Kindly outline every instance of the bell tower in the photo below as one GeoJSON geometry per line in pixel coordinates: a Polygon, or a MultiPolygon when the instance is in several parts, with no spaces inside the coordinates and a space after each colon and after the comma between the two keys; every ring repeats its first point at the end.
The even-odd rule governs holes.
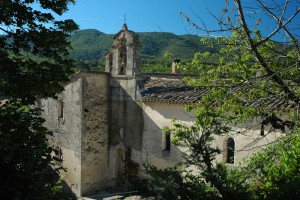
{"type": "Polygon", "coordinates": [[[126,23],[125,23],[120,31],[113,37],[114,41],[112,46],[112,50],[106,54],[105,59],[105,71],[110,72],[112,77],[129,77],[133,76],[140,75],[140,68],[141,64],[140,53],[140,43],[138,35],[132,31],[128,30],[126,23]]]}
{"type": "Polygon", "coordinates": [[[106,54],[106,62],[105,71],[110,73],[110,78],[109,82],[110,86],[110,114],[111,112],[109,131],[110,129],[109,150],[110,154],[109,159],[110,167],[112,176],[117,179],[121,179],[123,172],[124,161],[122,158],[124,155],[126,148],[132,148],[139,151],[142,149],[142,138],[144,121],[143,116],[143,111],[141,108],[141,92],[144,88],[144,79],[140,71],[141,66],[140,51],[140,46],[139,36],[134,32],[129,30],[125,23],[122,28],[113,38],[114,39],[111,51],[106,54]]]}

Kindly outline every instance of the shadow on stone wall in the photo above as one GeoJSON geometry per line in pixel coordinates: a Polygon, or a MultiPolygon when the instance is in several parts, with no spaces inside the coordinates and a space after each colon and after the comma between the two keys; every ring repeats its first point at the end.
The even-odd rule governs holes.
{"type": "Polygon", "coordinates": [[[153,113],[149,113],[144,109],[150,105],[142,103],[140,94],[135,92],[138,90],[138,84],[132,82],[137,80],[126,80],[126,84],[119,80],[111,79],[111,111],[110,136],[109,141],[110,145],[116,146],[122,144],[123,148],[131,147],[134,151],[132,158],[142,166],[143,162],[148,161],[161,168],[172,166],[182,160],[182,150],[172,144],[169,150],[164,149],[164,136],[162,129],[163,128],[171,125],[171,121],[174,117],[182,121],[189,121],[193,120],[191,116],[184,113],[184,106],[174,105],[171,109],[168,104],[159,104],[160,106],[151,108],[162,117],[162,120],[152,115],[153,113]]]}

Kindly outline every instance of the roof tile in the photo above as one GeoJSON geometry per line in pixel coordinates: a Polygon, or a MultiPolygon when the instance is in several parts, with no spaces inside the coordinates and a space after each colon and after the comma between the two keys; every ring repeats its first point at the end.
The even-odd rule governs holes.
{"type": "MultiPolygon", "coordinates": [[[[205,88],[197,88],[186,85],[182,80],[181,77],[167,77],[167,78],[160,76],[158,77],[152,76],[150,77],[145,77],[145,90],[142,95],[143,102],[160,103],[178,104],[189,105],[198,103],[201,99],[209,90],[205,88]]],[[[275,97],[267,100],[260,99],[252,102],[253,103],[249,102],[245,105],[252,106],[260,106],[265,103],[269,109],[280,109],[284,108],[288,109],[296,106],[294,102],[289,102],[283,98],[279,98],[275,98],[275,97]]],[[[234,90],[239,90],[239,88],[235,88],[234,90]]]]}
{"type": "Polygon", "coordinates": [[[193,104],[198,103],[202,96],[207,90],[203,88],[201,89],[197,89],[193,87],[186,85],[181,79],[175,78],[174,79],[168,78],[164,78],[150,77],[145,83],[145,87],[146,91],[143,94],[142,100],[145,102],[155,102],[166,103],[183,104],[187,105],[188,104],[193,104]]]}

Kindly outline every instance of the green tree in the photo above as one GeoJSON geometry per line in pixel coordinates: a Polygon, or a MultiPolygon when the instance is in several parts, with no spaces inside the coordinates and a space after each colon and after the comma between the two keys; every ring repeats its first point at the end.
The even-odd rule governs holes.
{"type": "MultiPolygon", "coordinates": [[[[252,2],[251,7],[245,5],[240,1],[237,0],[233,1],[226,1],[226,6],[223,10],[219,22],[223,31],[228,30],[233,34],[230,38],[220,37],[216,38],[219,44],[224,46],[219,53],[224,57],[220,57],[218,65],[210,65],[205,63],[205,59],[212,56],[209,52],[199,53],[195,54],[194,60],[188,65],[181,70],[191,70],[201,72],[198,79],[186,79],[191,85],[210,88],[210,95],[214,96],[214,101],[220,102],[220,109],[227,111],[231,111],[233,116],[240,120],[247,120],[249,117],[260,116],[265,123],[277,113],[281,111],[280,105],[285,105],[289,104],[295,107],[299,105],[300,99],[299,80],[300,71],[298,70],[300,50],[299,49],[299,37],[297,34],[297,25],[293,21],[300,11],[298,4],[287,1],[277,4],[271,1],[265,1],[257,0],[252,2]],[[262,35],[265,26],[271,23],[275,24],[275,28],[266,36],[262,35]],[[276,36],[286,33],[282,43],[275,42],[276,36]],[[271,107],[270,104],[274,101],[278,101],[278,107],[271,107]],[[265,22],[260,18],[262,16],[267,20],[274,20],[265,22]],[[294,8],[295,12],[291,12],[294,8]]],[[[212,45],[208,39],[202,39],[202,42],[207,45],[212,45]]]]}
{"type": "Polygon", "coordinates": [[[47,142],[47,137],[52,134],[41,125],[45,121],[38,116],[38,110],[30,109],[29,105],[34,103],[37,98],[55,97],[56,93],[61,92],[63,88],[60,83],[68,80],[68,76],[72,73],[73,62],[68,56],[69,43],[67,39],[70,34],[77,29],[77,25],[71,20],[55,21],[54,14],[61,15],[66,11],[69,3],[74,3],[74,0],[63,0],[59,1],[45,0],[5,0],[0,2],[0,81],[0,168],[1,172],[0,183],[0,193],[1,199],[61,199],[66,198],[61,191],[61,186],[54,175],[49,168],[53,159],[51,155],[52,149],[47,142]],[[40,5],[40,9],[33,9],[39,7],[40,5]]]}
{"type": "Polygon", "coordinates": [[[17,102],[6,102],[0,106],[0,125],[1,129],[0,140],[0,169],[1,173],[0,180],[0,195],[1,199],[66,199],[70,197],[62,192],[60,183],[57,180],[57,175],[54,170],[50,170],[50,165],[54,162],[51,155],[52,151],[52,148],[48,146],[47,139],[51,134],[42,124],[45,120],[38,116],[39,112],[39,109],[31,109],[17,102]]]}
{"type": "MultiPolygon", "coordinates": [[[[299,114],[298,109],[300,102],[299,71],[299,61],[300,55],[299,46],[300,38],[298,34],[299,24],[296,22],[299,17],[299,2],[281,1],[278,4],[273,1],[267,1],[257,0],[245,3],[238,0],[231,1],[225,0],[225,7],[222,11],[221,17],[217,18],[222,31],[229,31],[232,35],[230,38],[222,37],[215,38],[218,44],[223,47],[220,51],[219,63],[212,65],[205,62],[206,58],[213,56],[208,52],[200,53],[196,53],[193,61],[187,65],[183,66],[181,70],[190,70],[199,72],[199,78],[187,78],[186,81],[191,85],[198,87],[206,87],[209,91],[206,96],[210,98],[204,97],[197,107],[199,109],[208,103],[215,106],[218,111],[228,114],[232,123],[240,123],[249,121],[255,117],[261,129],[261,137],[264,137],[267,125],[271,125],[270,133],[276,129],[284,132],[288,129],[292,132],[297,132],[299,125],[299,114]],[[273,29],[269,30],[265,30],[268,24],[274,24],[273,29]],[[282,42],[276,42],[279,38],[282,42]],[[287,118],[280,118],[284,116],[287,118]]],[[[212,43],[207,39],[202,39],[202,43],[208,45],[217,45],[212,43]]],[[[194,24],[189,18],[188,22],[194,24]]],[[[254,126],[253,122],[250,126],[254,126]]]]}
{"type": "Polygon", "coordinates": [[[255,192],[258,199],[270,199],[274,200],[289,199],[293,200],[295,199],[299,199],[300,191],[299,193],[300,183],[300,173],[299,169],[300,165],[300,138],[299,134],[291,134],[279,139],[275,144],[262,151],[255,155],[248,161],[247,166],[243,169],[245,177],[251,181],[251,189],[255,192]]]}
{"type": "Polygon", "coordinates": [[[71,32],[77,29],[77,25],[72,20],[56,21],[51,11],[58,15],[62,15],[67,9],[67,5],[75,0],[52,1],[48,0],[35,1],[33,0],[5,0],[0,2],[0,29],[2,33],[0,40],[0,96],[4,96],[12,98],[21,98],[23,102],[32,103],[38,97],[46,97],[53,96],[62,89],[60,82],[68,80],[68,77],[72,72],[73,61],[68,58],[68,47],[70,43],[66,40],[71,32]],[[45,12],[33,9],[32,4],[34,3],[42,8],[45,12]]]}
{"type": "Polygon", "coordinates": [[[150,184],[154,196],[161,199],[184,199],[188,200],[197,199],[211,199],[240,200],[241,196],[245,199],[251,199],[252,195],[249,184],[245,182],[246,178],[240,169],[235,169],[229,170],[221,163],[215,163],[215,158],[221,151],[217,146],[213,145],[215,136],[219,136],[233,131],[229,124],[231,116],[223,113],[209,103],[203,103],[201,108],[198,112],[196,121],[191,127],[174,121],[174,128],[168,130],[173,133],[173,138],[172,143],[189,150],[184,155],[184,160],[177,167],[164,169],[159,170],[149,162],[144,167],[151,177],[150,184]],[[189,170],[189,167],[196,168],[196,171],[189,170]]]}
{"type": "MultiPolygon", "coordinates": [[[[189,107],[195,109],[196,121],[192,127],[175,124],[173,130],[174,138],[173,143],[182,146],[187,146],[190,152],[183,162],[187,166],[193,165],[199,169],[198,179],[202,180],[216,192],[221,199],[239,199],[238,194],[245,199],[283,199],[286,192],[292,192],[291,199],[297,199],[299,186],[298,162],[300,155],[296,150],[298,145],[299,114],[298,110],[300,102],[299,73],[299,61],[300,57],[298,27],[295,21],[300,11],[299,2],[283,1],[279,2],[256,0],[249,5],[239,0],[230,1],[226,0],[224,8],[220,17],[213,13],[220,26],[220,30],[206,30],[197,25],[189,17],[182,14],[190,25],[207,33],[222,31],[228,31],[232,33],[231,38],[220,37],[216,38],[217,43],[212,43],[207,39],[202,39],[202,43],[210,46],[215,44],[223,46],[219,54],[218,64],[210,64],[205,61],[212,56],[209,52],[196,53],[192,62],[181,66],[181,70],[187,72],[199,72],[198,78],[186,78],[186,82],[194,87],[207,88],[208,92],[197,105],[189,107]],[[268,150],[252,158],[245,168],[227,169],[224,165],[213,162],[218,151],[212,144],[216,137],[221,134],[226,134],[228,124],[235,124],[252,121],[255,117],[261,128],[261,139],[265,136],[267,124],[271,126],[270,135],[276,128],[285,133],[287,129],[296,136],[290,138],[290,144],[282,148],[282,142],[272,147],[272,151],[268,150]],[[285,35],[285,40],[281,43],[274,41],[279,35],[285,35]],[[264,28],[270,23],[276,26],[268,33],[264,28]],[[280,119],[283,112],[288,119],[280,119]],[[220,129],[210,129],[216,126],[220,129]],[[258,172],[260,180],[256,179],[258,172]],[[222,133],[218,130],[226,130],[222,133]]],[[[248,123],[250,128],[256,124],[248,123]]],[[[150,174],[154,171],[148,168],[150,174]]],[[[167,187],[162,186],[162,192],[167,187]]],[[[184,173],[179,173],[184,177],[184,173]]]]}

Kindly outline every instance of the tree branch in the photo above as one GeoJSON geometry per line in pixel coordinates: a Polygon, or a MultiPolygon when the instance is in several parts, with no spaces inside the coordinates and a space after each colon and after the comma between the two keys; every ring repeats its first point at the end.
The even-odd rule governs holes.
{"type": "MultiPolygon", "coordinates": [[[[276,20],[278,24],[278,28],[271,33],[268,37],[257,43],[256,46],[258,46],[268,40],[281,29],[285,29],[284,30],[289,36],[289,37],[297,43],[296,47],[298,51],[299,54],[300,52],[299,44],[296,39],[290,32],[286,27],[286,25],[292,21],[299,13],[300,12],[300,8],[298,8],[290,18],[284,23],[282,23],[282,18],[284,14],[284,12],[283,12],[281,17],[279,18],[266,6],[261,3],[261,1],[258,1],[263,8],[276,20]]],[[[286,6],[287,2],[285,5],[286,6]]]]}
{"type": "Polygon", "coordinates": [[[248,28],[245,18],[242,5],[240,0],[235,0],[235,3],[238,9],[241,25],[246,34],[246,38],[250,46],[250,48],[256,59],[266,71],[268,75],[272,77],[272,78],[283,90],[287,95],[288,98],[293,101],[297,104],[300,104],[300,99],[284,82],[280,77],[280,76],[273,71],[266,62],[262,56],[258,51],[257,47],[253,41],[250,34],[250,30],[248,28]]]}

